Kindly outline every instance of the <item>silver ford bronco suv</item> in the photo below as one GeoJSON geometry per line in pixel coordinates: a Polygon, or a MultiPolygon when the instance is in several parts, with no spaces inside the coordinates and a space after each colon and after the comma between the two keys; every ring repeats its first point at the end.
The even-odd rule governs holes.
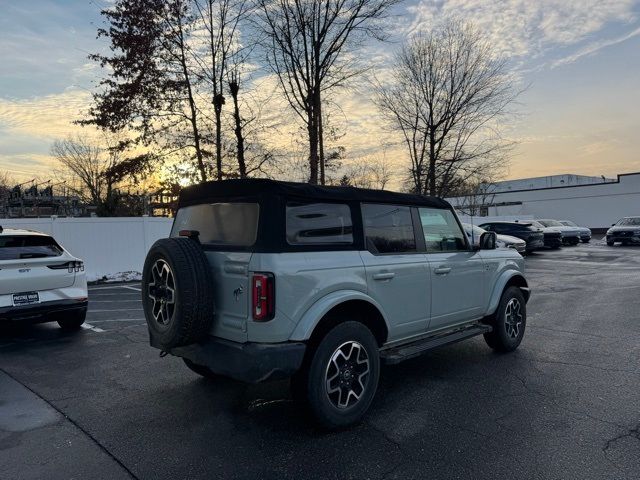
{"type": "Polygon", "coordinates": [[[486,231],[477,247],[470,244],[452,207],[440,198],[346,187],[325,187],[260,179],[247,179],[205,183],[182,190],[170,238],[157,241],[147,254],[143,274],[143,303],[152,346],[183,359],[188,368],[205,377],[226,376],[249,383],[291,377],[292,397],[305,401],[320,424],[331,429],[357,423],[370,406],[377,388],[381,362],[392,364],[417,356],[434,348],[482,334],[489,347],[500,352],[514,351],[523,339],[526,323],[526,306],[530,293],[524,274],[524,260],[514,249],[495,249],[495,233],[486,231]]]}

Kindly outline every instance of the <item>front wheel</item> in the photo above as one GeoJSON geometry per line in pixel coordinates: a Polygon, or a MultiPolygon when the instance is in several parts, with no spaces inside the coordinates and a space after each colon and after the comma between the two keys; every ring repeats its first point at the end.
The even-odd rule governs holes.
{"type": "Polygon", "coordinates": [[[504,291],[497,309],[493,317],[489,323],[493,328],[492,332],[484,334],[485,341],[494,350],[500,352],[509,352],[513,351],[518,347],[522,340],[525,332],[526,322],[526,303],[521,290],[517,287],[511,286],[504,291]]]}
{"type": "Polygon", "coordinates": [[[379,377],[380,361],[377,342],[370,330],[360,322],[348,321],[338,325],[328,332],[316,348],[307,370],[296,376],[292,387],[297,397],[304,395],[314,416],[320,425],[329,429],[342,428],[353,424],[360,420],[370,406],[376,391],[379,377]]]}
{"type": "Polygon", "coordinates": [[[613,241],[611,241],[607,240],[606,242],[607,246],[613,246],[615,242],[613,241]]]}

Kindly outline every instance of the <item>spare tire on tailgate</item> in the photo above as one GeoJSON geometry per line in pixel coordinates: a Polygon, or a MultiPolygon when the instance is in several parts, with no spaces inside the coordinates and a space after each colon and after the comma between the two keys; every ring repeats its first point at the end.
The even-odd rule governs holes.
{"type": "Polygon", "coordinates": [[[142,288],[142,298],[144,311],[149,331],[151,345],[165,350],[198,342],[206,336],[212,325],[214,309],[213,294],[213,278],[206,256],[199,243],[192,239],[180,237],[157,240],[148,252],[143,269],[142,288]]]}

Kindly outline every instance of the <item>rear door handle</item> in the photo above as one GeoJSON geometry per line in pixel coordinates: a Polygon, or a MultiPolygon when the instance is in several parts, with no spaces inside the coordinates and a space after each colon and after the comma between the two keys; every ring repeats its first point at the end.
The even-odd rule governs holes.
{"type": "Polygon", "coordinates": [[[451,270],[451,267],[438,267],[434,269],[434,273],[438,274],[439,275],[444,275],[448,274],[451,270]]]}
{"type": "Polygon", "coordinates": [[[391,272],[386,272],[382,273],[378,273],[373,275],[373,279],[376,280],[380,281],[385,280],[390,280],[394,278],[395,277],[395,273],[391,272]]]}

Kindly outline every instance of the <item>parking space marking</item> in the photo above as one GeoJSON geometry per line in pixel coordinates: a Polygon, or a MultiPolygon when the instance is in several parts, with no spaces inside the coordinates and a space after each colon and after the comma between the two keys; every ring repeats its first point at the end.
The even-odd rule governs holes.
{"type": "Polygon", "coordinates": [[[130,318],[128,319],[114,319],[96,320],[92,320],[93,323],[101,323],[122,322],[145,322],[145,318],[130,318]]]}
{"type": "Polygon", "coordinates": [[[614,267],[618,268],[622,267],[626,267],[629,269],[637,269],[639,266],[620,263],[597,262],[582,261],[576,260],[564,260],[560,258],[556,259],[536,259],[535,262],[541,262],[560,263],[567,264],[584,265],[601,267],[605,266],[610,267],[614,267]]]}
{"type": "Polygon", "coordinates": [[[98,327],[96,327],[88,323],[85,323],[80,326],[84,329],[91,330],[97,333],[102,333],[106,331],[98,327]]]}
{"type": "Polygon", "coordinates": [[[114,312],[118,312],[139,311],[143,311],[143,309],[141,308],[126,308],[124,309],[96,309],[94,310],[90,309],[86,312],[91,313],[97,313],[114,312]]]}
{"type": "Polygon", "coordinates": [[[139,288],[134,287],[130,286],[121,286],[121,288],[123,288],[138,291],[136,292],[141,292],[141,289],[139,288]]]}

